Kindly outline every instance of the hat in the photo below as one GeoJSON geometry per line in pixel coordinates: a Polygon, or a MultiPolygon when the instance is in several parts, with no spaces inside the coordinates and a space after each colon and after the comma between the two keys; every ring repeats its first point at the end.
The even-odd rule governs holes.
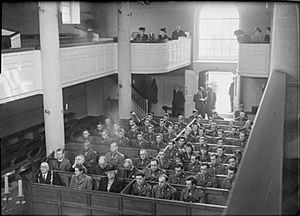
{"type": "Polygon", "coordinates": [[[109,167],[104,171],[106,172],[113,171],[117,170],[117,167],[115,166],[111,166],[109,167]]]}
{"type": "Polygon", "coordinates": [[[193,113],[196,112],[198,113],[198,111],[199,110],[195,109],[192,111],[193,113]]]}
{"type": "Polygon", "coordinates": [[[166,33],[166,28],[161,28],[160,31],[162,31],[166,33]]]}
{"type": "Polygon", "coordinates": [[[146,28],[144,27],[139,27],[139,29],[137,30],[145,31],[146,28]]]}

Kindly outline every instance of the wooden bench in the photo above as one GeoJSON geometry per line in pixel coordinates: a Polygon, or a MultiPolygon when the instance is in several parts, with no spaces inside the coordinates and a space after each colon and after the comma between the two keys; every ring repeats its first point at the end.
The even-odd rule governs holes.
{"type": "MultiPolygon", "coordinates": [[[[24,181],[28,190],[24,190],[25,198],[29,203],[31,211],[30,213],[36,215],[49,214],[49,213],[57,215],[124,215],[128,214],[151,215],[204,215],[210,214],[213,215],[221,215],[226,206],[222,205],[218,205],[197,203],[188,203],[175,200],[166,200],[144,197],[135,196],[128,194],[132,185],[134,180],[128,182],[128,179],[123,179],[128,183],[121,193],[111,193],[102,191],[88,190],[78,190],[67,187],[41,184],[24,181]]],[[[223,196],[227,200],[228,190],[204,188],[208,196],[223,196]]],[[[62,177],[64,176],[69,178],[71,175],[64,173],[58,173],[62,177]]],[[[178,189],[183,189],[185,186],[173,185],[178,189]]],[[[156,183],[150,182],[150,184],[158,184],[156,183]]],[[[97,179],[94,175],[93,179],[97,179]]]]}
{"type": "MultiPolygon", "coordinates": [[[[215,121],[219,127],[219,125],[229,125],[230,123],[230,121],[222,120],[215,120],[215,121]]],[[[241,121],[232,121],[234,126],[236,126],[240,127],[244,126],[245,122],[241,121]]],[[[208,119],[203,119],[202,122],[204,124],[208,124],[210,123],[208,119]]]]}

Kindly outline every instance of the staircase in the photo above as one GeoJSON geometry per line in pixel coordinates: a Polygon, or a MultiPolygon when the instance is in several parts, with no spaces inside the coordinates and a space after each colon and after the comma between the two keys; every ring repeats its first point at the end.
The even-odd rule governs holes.
{"type": "Polygon", "coordinates": [[[146,99],[137,91],[133,88],[131,88],[132,92],[131,96],[133,104],[132,106],[133,111],[139,116],[145,116],[148,112],[148,99],[146,99]]]}

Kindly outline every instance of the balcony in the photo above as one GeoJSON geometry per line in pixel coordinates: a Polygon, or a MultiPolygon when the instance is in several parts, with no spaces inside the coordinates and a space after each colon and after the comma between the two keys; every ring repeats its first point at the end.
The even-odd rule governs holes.
{"type": "Polygon", "coordinates": [[[267,78],[269,75],[270,53],[270,44],[266,43],[252,43],[250,44],[240,44],[239,51],[238,73],[238,74],[242,76],[253,77],[263,77],[267,78]]]}
{"type": "Polygon", "coordinates": [[[132,73],[137,74],[158,73],[162,73],[169,72],[176,69],[184,67],[191,64],[191,38],[181,38],[178,40],[168,41],[164,43],[131,43],[132,70],[132,73]]]}
{"type": "MultiPolygon", "coordinates": [[[[111,40],[104,41],[66,44],[60,46],[60,59],[61,79],[62,87],[66,87],[113,74],[118,72],[118,44],[111,40]]],[[[8,50],[2,50],[1,60],[0,89],[0,104],[34,95],[43,93],[41,65],[41,54],[40,50],[25,48],[8,50]]],[[[183,38],[178,40],[170,41],[163,43],[132,43],[132,73],[159,73],[168,72],[191,64],[191,38],[183,38]]]]}

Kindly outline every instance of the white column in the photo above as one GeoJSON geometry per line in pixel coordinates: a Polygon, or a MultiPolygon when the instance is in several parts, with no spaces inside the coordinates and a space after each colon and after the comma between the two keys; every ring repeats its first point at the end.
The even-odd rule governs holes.
{"type": "Polygon", "coordinates": [[[132,108],[131,95],[131,56],[130,33],[130,19],[131,13],[130,2],[119,2],[118,7],[118,65],[119,99],[119,119],[128,119],[130,116],[130,112],[132,108]]]}
{"type": "Polygon", "coordinates": [[[60,72],[59,51],[59,39],[57,2],[39,2],[39,24],[40,34],[41,56],[42,79],[43,87],[44,118],[45,122],[46,147],[47,155],[52,151],[60,147],[64,147],[64,130],[63,107],[62,89],[60,72]]]}

